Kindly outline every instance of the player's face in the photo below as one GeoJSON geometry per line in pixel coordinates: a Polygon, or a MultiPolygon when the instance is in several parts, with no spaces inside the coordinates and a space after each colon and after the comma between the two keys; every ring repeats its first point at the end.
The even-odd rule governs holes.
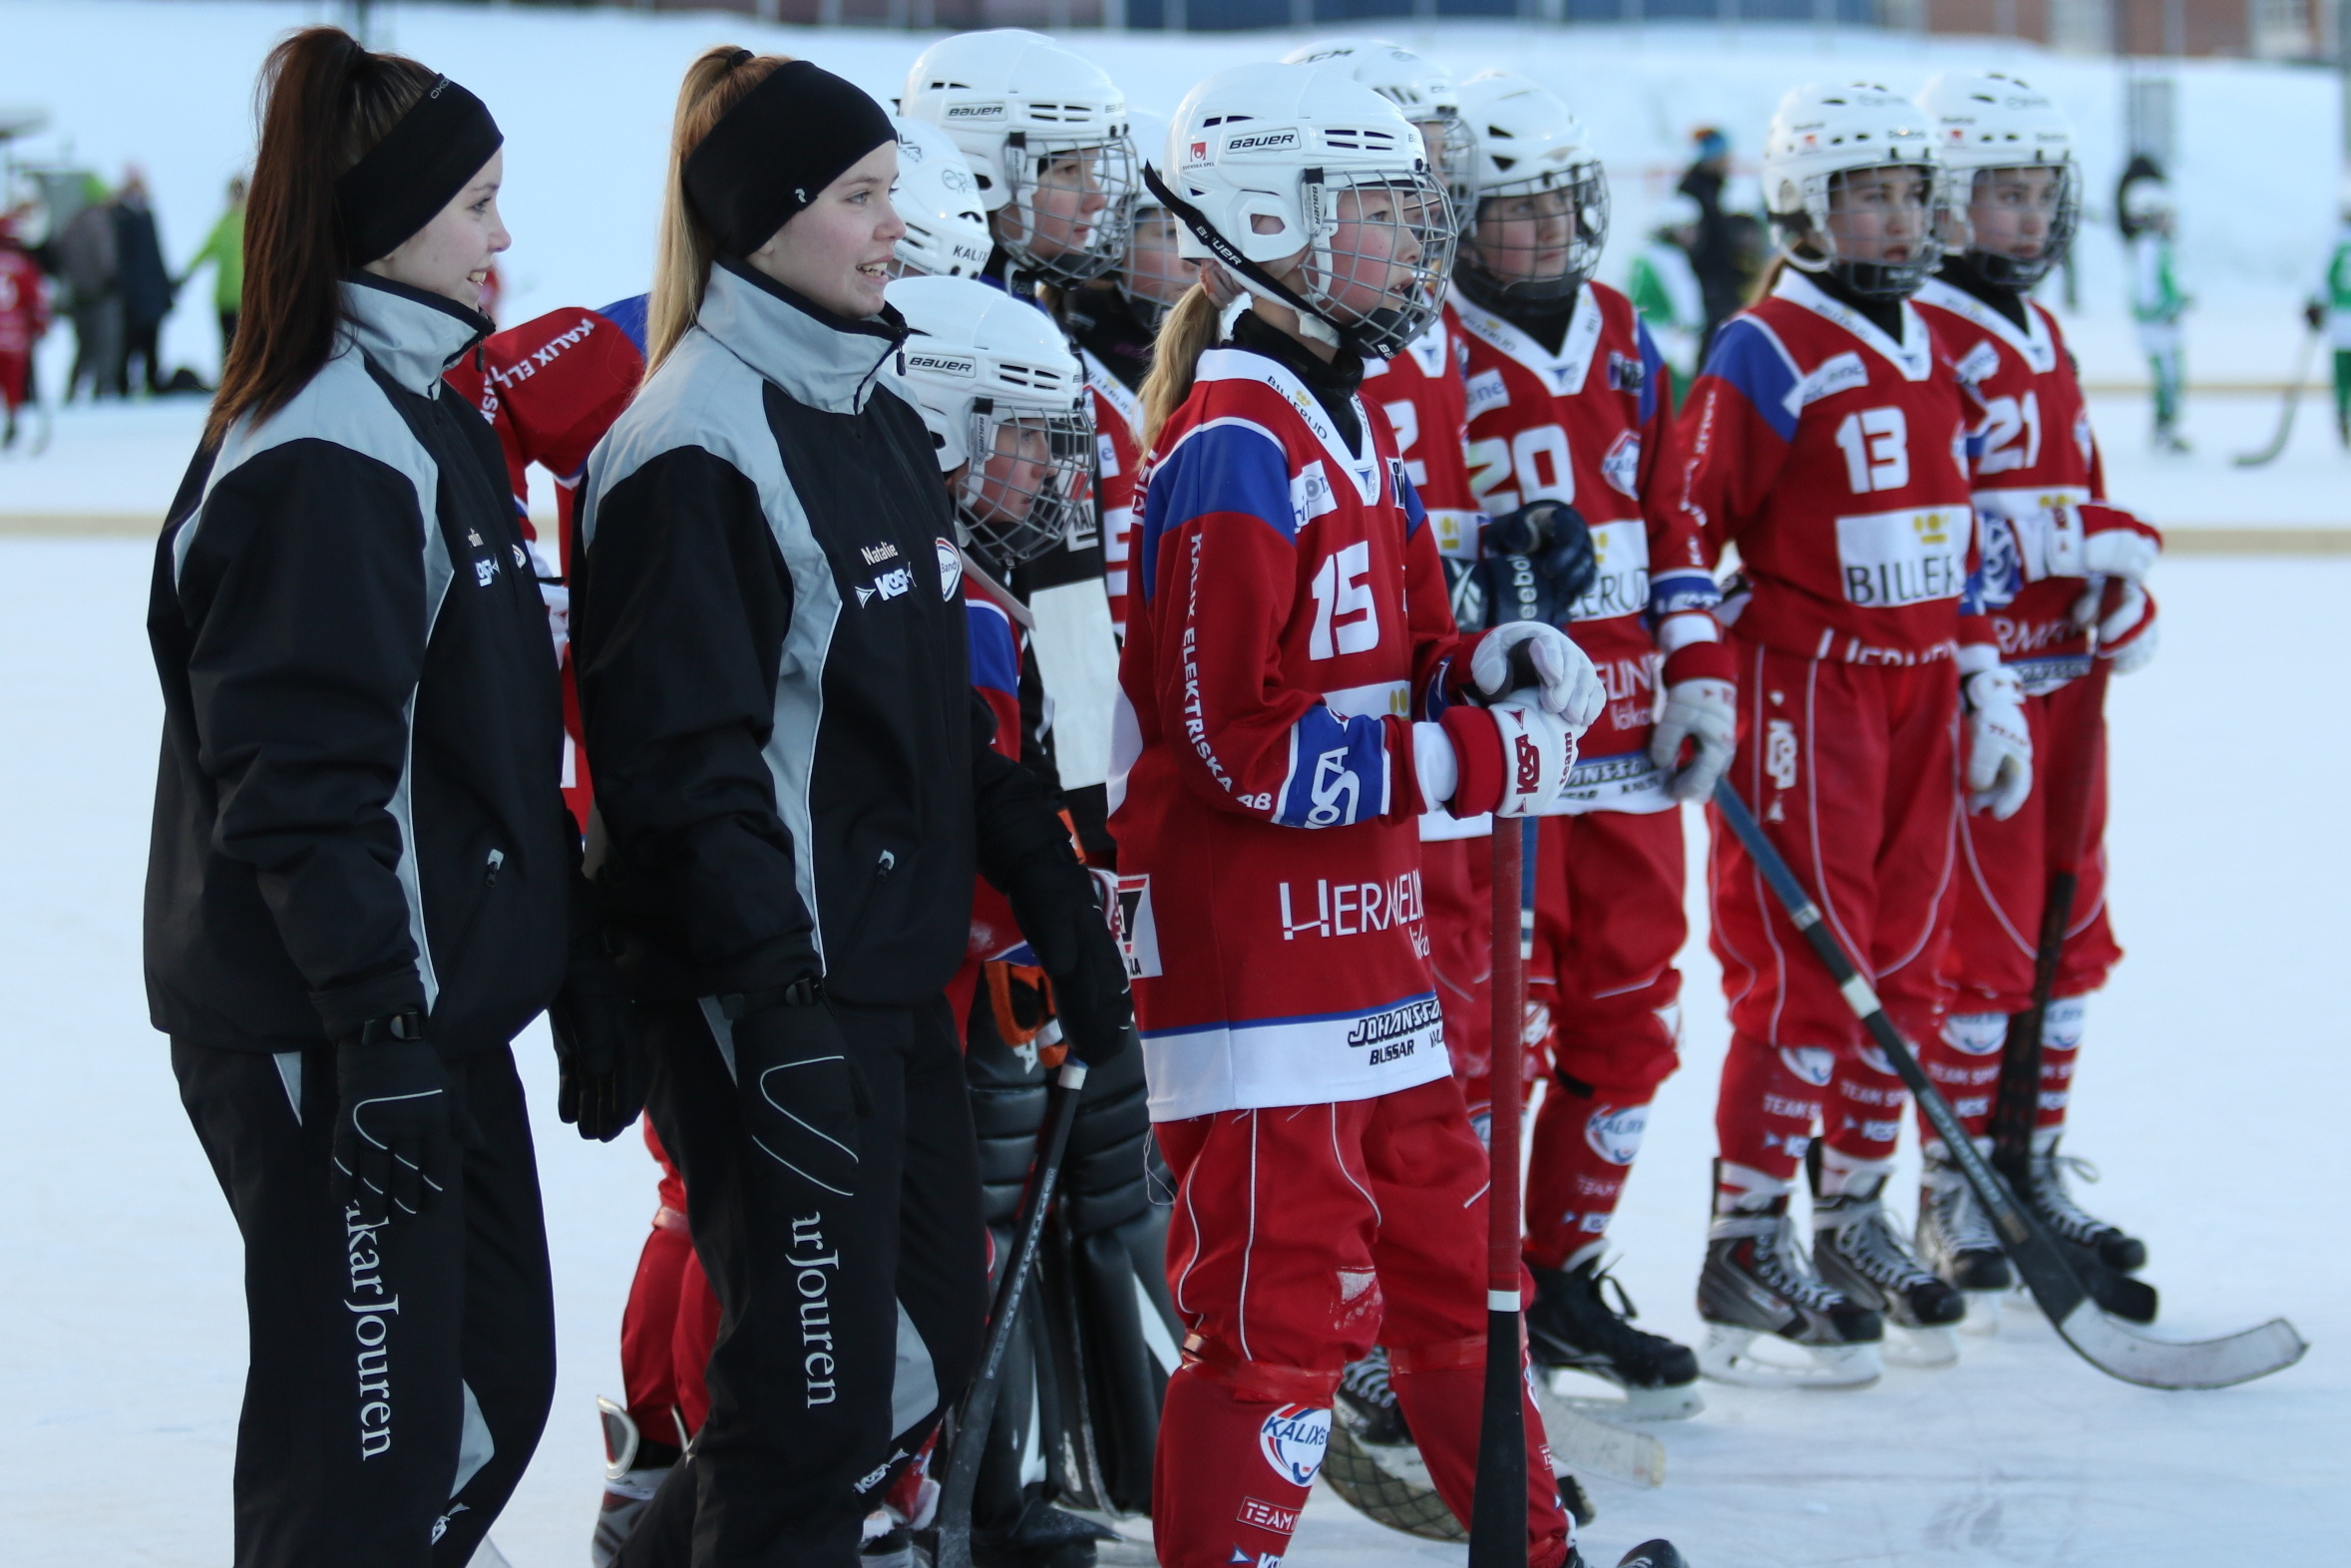
{"type": "Polygon", "coordinates": [[[906,230],[891,201],[890,192],[897,179],[897,145],[893,140],[877,148],[829,185],[812,203],[788,219],[770,240],[747,258],[753,266],[835,314],[856,318],[871,317],[882,310],[897,243],[906,230]]]}
{"type": "Polygon", "coordinates": [[[982,519],[1002,523],[1018,523],[1027,520],[1051,464],[1050,439],[1042,429],[1007,420],[994,426],[993,450],[982,464],[974,509],[982,519]]]}
{"type": "Polygon", "coordinates": [[[512,243],[499,212],[497,201],[503,178],[503,151],[499,151],[428,224],[383,258],[367,263],[365,270],[403,284],[452,299],[471,309],[483,309],[486,285],[495,257],[512,243]]]}
{"type": "Polygon", "coordinates": [[[1575,206],[1570,192],[1549,191],[1529,195],[1491,197],[1480,202],[1474,237],[1477,254],[1487,271],[1504,282],[1533,282],[1560,278],[1566,273],[1569,255],[1576,236],[1575,206]]]}
{"type": "Polygon", "coordinates": [[[1917,255],[1927,232],[1931,179],[1923,170],[1903,165],[1843,172],[1831,185],[1828,222],[1837,256],[1845,260],[1894,264],[1910,261],[1917,255]]]}
{"type": "Polygon", "coordinates": [[[1179,256],[1176,220],[1163,209],[1153,209],[1136,215],[1123,268],[1130,292],[1161,305],[1172,307],[1197,279],[1198,264],[1179,256]]]}
{"type": "Polygon", "coordinates": [[[1422,253],[1420,230],[1436,221],[1437,214],[1427,211],[1427,197],[1413,191],[1371,187],[1341,191],[1337,197],[1337,224],[1329,243],[1331,274],[1323,289],[1333,303],[1363,318],[1376,311],[1409,306],[1422,253]]]}
{"type": "MultiPolygon", "coordinates": [[[[1035,184],[1025,196],[1032,231],[1025,237],[1028,251],[1040,258],[1082,254],[1092,246],[1096,229],[1109,200],[1102,174],[1103,150],[1089,149],[1044,157],[1037,162],[1035,184]]],[[[1018,221],[1010,212],[1001,215],[1008,222],[1018,221]]]]}
{"type": "Polygon", "coordinates": [[[2057,167],[2029,166],[1981,171],[1973,179],[1968,214],[1974,248],[2019,260],[2037,260],[2045,251],[2061,209],[2065,191],[2065,172],[2057,167]]]}

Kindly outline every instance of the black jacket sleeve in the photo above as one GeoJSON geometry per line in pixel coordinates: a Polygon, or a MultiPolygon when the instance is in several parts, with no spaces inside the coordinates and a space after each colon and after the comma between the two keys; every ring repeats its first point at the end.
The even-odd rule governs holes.
{"type": "Polygon", "coordinates": [[[209,499],[181,571],[179,599],[191,639],[187,674],[202,770],[218,793],[214,851],[253,868],[258,890],[331,1037],[351,1034],[368,1019],[425,1005],[408,901],[397,870],[405,846],[391,808],[408,760],[409,707],[423,668],[427,626],[422,518],[411,482],[379,461],[320,441],[299,441],[259,454],[223,479],[209,499]]]}
{"type": "Polygon", "coordinates": [[[626,886],[612,890],[621,910],[649,902],[650,925],[681,934],[687,983],[704,994],[764,989],[819,973],[810,916],[796,888],[794,844],[778,813],[772,777],[761,751],[773,728],[776,679],[792,612],[792,584],[749,479],[700,448],[678,448],[652,460],[600,498],[591,547],[575,553],[573,647],[597,808],[626,886]]]}
{"type": "Polygon", "coordinates": [[[1042,782],[1031,769],[998,753],[990,743],[996,729],[992,714],[976,690],[971,696],[977,862],[981,875],[1001,892],[1008,889],[1018,865],[1037,854],[1070,855],[1068,830],[1054,810],[1042,782]]]}

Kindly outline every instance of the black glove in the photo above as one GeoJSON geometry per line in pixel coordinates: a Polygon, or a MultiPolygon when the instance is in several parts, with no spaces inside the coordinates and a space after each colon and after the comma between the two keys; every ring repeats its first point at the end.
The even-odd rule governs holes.
{"type": "Polygon", "coordinates": [[[2326,323],[2326,307],[2316,299],[2306,303],[2304,310],[2304,317],[2310,331],[2314,333],[2322,330],[2326,323]]]}
{"type": "Polygon", "coordinates": [[[576,1125],[582,1138],[608,1143],[633,1123],[643,1108],[649,1063],[639,1018],[594,914],[575,902],[567,977],[547,1011],[560,1067],[559,1115],[564,1122],[576,1125]]]}
{"type": "Polygon", "coordinates": [[[1574,603],[1590,590],[1599,573],[1591,532],[1578,510],[1566,503],[1538,500],[1491,520],[1484,532],[1478,566],[1488,626],[1515,620],[1539,620],[1563,626],[1574,603]]]}
{"type": "Polygon", "coordinates": [[[421,1016],[405,1013],[367,1023],[359,1036],[336,1042],[336,1071],[339,1102],[332,1136],[333,1196],[342,1205],[356,1200],[362,1221],[378,1222],[419,1214],[456,1179],[461,1112],[456,1105],[453,1085],[434,1047],[424,1038],[421,1016]]]}
{"type": "Polygon", "coordinates": [[[1089,1067],[1106,1062],[1123,1050],[1134,1023],[1126,969],[1100,903],[1094,879],[1065,847],[1056,847],[1018,862],[1003,889],[1021,932],[1052,983],[1055,1012],[1071,1054],[1089,1067]]]}
{"type": "Polygon", "coordinates": [[[719,999],[730,1019],[736,1081],[743,1100],[746,1131],[763,1158],[774,1162],[767,1174],[785,1180],[796,1201],[805,1201],[807,1185],[844,1198],[857,1192],[863,1119],[872,1109],[846,1040],[815,982],[804,980],[786,988],[719,999]]]}

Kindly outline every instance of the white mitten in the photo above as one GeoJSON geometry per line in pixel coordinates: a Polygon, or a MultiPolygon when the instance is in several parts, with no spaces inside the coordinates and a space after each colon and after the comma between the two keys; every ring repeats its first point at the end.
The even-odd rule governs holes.
{"type": "Polygon", "coordinates": [[[1534,684],[1526,692],[1547,711],[1561,718],[1578,737],[1600,716],[1607,703],[1607,691],[1589,657],[1564,631],[1544,621],[1510,621],[1497,626],[1478,639],[1471,654],[1470,675],[1476,690],[1490,702],[1503,699],[1530,678],[1534,684]]]}
{"type": "Polygon", "coordinates": [[[2100,656],[2110,660],[2112,671],[2119,675],[2129,675],[2145,667],[2155,655],[2159,643],[2160,621],[2151,616],[2142,621],[2140,629],[2126,639],[2111,643],[2102,640],[2100,656]]]}
{"type": "Polygon", "coordinates": [[[1966,699],[1966,778],[1970,811],[1989,811],[1997,820],[2007,820],[2019,810],[2030,793],[2032,781],[2032,744],[2023,709],[2023,688],[2018,675],[2002,665],[1967,675],[1963,688],[1966,699]]]}
{"type": "Polygon", "coordinates": [[[1500,737],[1502,762],[1502,793],[1494,815],[1502,817],[1544,816],[1562,813],[1562,795],[1578,755],[1576,735],[1565,720],[1548,709],[1530,688],[1512,692],[1487,708],[1500,737]]]}
{"type": "Polygon", "coordinates": [[[1709,799],[1717,782],[1734,758],[1738,699],[1735,686],[1727,680],[1697,677],[1668,686],[1664,708],[1653,731],[1650,756],[1656,766],[1672,773],[1666,789],[1673,799],[1686,802],[1709,799]],[[1684,740],[1695,742],[1695,752],[1687,765],[1679,761],[1684,740]]]}

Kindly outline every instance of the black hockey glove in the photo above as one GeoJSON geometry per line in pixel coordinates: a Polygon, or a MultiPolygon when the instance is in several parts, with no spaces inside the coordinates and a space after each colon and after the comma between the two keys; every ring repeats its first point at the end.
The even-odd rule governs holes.
{"type": "Polygon", "coordinates": [[[1487,626],[1518,620],[1537,620],[1564,625],[1572,605],[1591,589],[1599,572],[1590,528],[1572,504],[1538,500],[1491,520],[1483,534],[1478,567],[1487,626]]]}
{"type": "Polygon", "coordinates": [[[820,1195],[851,1196],[857,1191],[863,1120],[872,1107],[846,1040],[813,979],[766,991],[718,998],[730,1021],[735,1075],[744,1110],[746,1130],[769,1176],[785,1181],[795,1201],[823,1201],[820,1195]]]}
{"type": "Polygon", "coordinates": [[[643,1108],[649,1067],[641,1026],[625,983],[603,940],[601,925],[586,902],[575,899],[568,965],[563,986],[547,1010],[560,1069],[559,1114],[564,1123],[575,1124],[582,1138],[608,1143],[633,1123],[643,1108]]]}
{"type": "Polygon", "coordinates": [[[1093,1067],[1113,1058],[1124,1048],[1134,1022],[1126,967],[1108,927],[1093,878],[1065,847],[1056,847],[1021,860],[1003,888],[1021,932],[1052,984],[1055,1012],[1069,1049],[1079,1061],[1093,1067]]]}
{"type": "Polygon", "coordinates": [[[406,1013],[367,1022],[359,1037],[336,1042],[336,1069],[339,1103],[332,1136],[333,1194],[338,1204],[357,1205],[360,1219],[375,1223],[419,1214],[456,1179],[461,1115],[450,1079],[433,1045],[424,1038],[421,1015],[406,1013]]]}

